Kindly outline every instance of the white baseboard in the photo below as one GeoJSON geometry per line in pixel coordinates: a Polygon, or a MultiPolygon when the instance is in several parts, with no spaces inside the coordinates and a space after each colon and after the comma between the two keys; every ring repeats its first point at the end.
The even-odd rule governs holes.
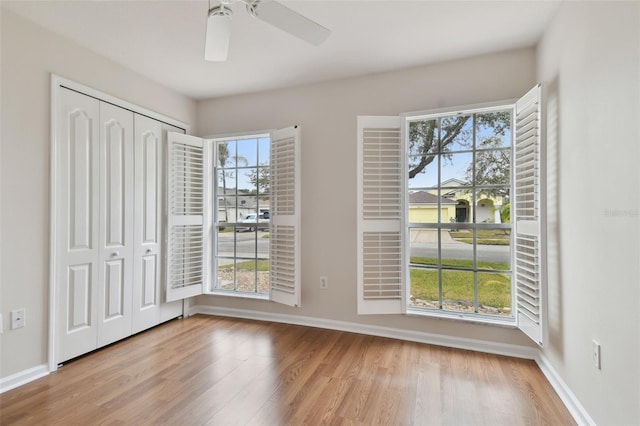
{"type": "Polygon", "coordinates": [[[540,369],[560,398],[578,425],[596,425],[595,421],[594,421],[570,389],[550,363],[546,357],[538,350],[538,355],[535,360],[540,369]]]}
{"type": "Polygon", "coordinates": [[[189,315],[202,314],[250,319],[292,324],[371,335],[448,347],[535,360],[538,352],[536,348],[502,343],[487,342],[482,340],[454,337],[430,333],[357,323],[333,320],[322,318],[293,315],[209,306],[196,305],[189,308],[189,315]]]}
{"type": "Polygon", "coordinates": [[[35,380],[45,376],[49,374],[49,371],[46,365],[43,364],[14,374],[0,379],[0,393],[5,392],[35,380]]]}

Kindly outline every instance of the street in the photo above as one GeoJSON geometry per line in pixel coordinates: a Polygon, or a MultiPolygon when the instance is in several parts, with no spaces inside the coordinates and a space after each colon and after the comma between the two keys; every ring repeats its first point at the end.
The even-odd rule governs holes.
{"type": "MultiPolygon", "coordinates": [[[[477,245],[477,251],[478,261],[501,263],[510,263],[510,246],[498,245],[477,245]]],[[[458,242],[453,243],[446,243],[442,244],[442,257],[448,259],[452,259],[473,260],[473,252],[472,245],[458,242]]],[[[437,243],[427,242],[411,242],[411,256],[418,257],[437,258],[437,243]]]]}
{"type": "MultiPolygon", "coordinates": [[[[259,257],[264,258],[269,258],[269,238],[263,238],[266,232],[258,231],[258,235],[256,240],[256,232],[240,232],[232,233],[228,232],[219,234],[219,256],[234,257],[234,236],[237,242],[236,257],[255,257],[256,245],[258,249],[259,257]]],[[[510,263],[510,247],[498,245],[478,245],[477,254],[479,261],[502,263],[510,263]]],[[[473,257],[472,245],[458,242],[442,243],[442,250],[443,258],[450,259],[456,259],[471,260],[473,257]]],[[[437,243],[433,242],[411,242],[410,256],[418,257],[437,258],[437,243]]]]}

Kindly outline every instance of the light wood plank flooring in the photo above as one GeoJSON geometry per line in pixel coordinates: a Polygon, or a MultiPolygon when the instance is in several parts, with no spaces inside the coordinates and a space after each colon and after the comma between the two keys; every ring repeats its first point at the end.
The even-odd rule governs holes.
{"type": "Polygon", "coordinates": [[[459,350],[372,336],[300,326],[208,316],[195,316],[181,320],[175,320],[72,362],[46,377],[0,395],[0,424],[121,425],[165,424],[178,425],[263,425],[341,424],[364,425],[384,424],[399,425],[572,425],[574,421],[533,361],[459,350]]]}

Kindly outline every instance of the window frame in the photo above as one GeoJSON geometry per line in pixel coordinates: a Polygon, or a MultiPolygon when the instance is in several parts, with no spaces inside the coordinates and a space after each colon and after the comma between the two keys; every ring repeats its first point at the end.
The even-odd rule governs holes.
{"type": "MultiPolygon", "coordinates": [[[[218,254],[219,234],[217,231],[221,223],[224,223],[234,227],[234,234],[236,234],[235,228],[241,224],[237,220],[237,216],[235,222],[219,222],[218,219],[219,210],[218,205],[219,201],[218,186],[217,182],[219,169],[217,144],[220,142],[231,141],[237,142],[243,140],[252,139],[256,139],[258,144],[259,139],[269,138],[269,151],[271,148],[271,135],[272,131],[261,131],[259,132],[246,132],[229,134],[204,138],[204,142],[210,144],[210,155],[209,166],[211,171],[211,175],[216,181],[211,191],[211,197],[209,221],[207,225],[212,237],[209,240],[210,245],[208,250],[211,260],[209,264],[210,270],[210,281],[203,291],[203,294],[219,296],[265,300],[271,300],[270,295],[270,287],[265,293],[240,291],[236,289],[231,290],[217,289],[215,288],[218,278],[218,254]]],[[[256,257],[249,259],[240,258],[243,260],[261,260],[256,252],[256,257]]],[[[236,165],[235,170],[237,175],[238,170],[245,168],[241,168],[236,165]]],[[[234,288],[237,285],[235,274],[234,275],[234,288]]],[[[260,165],[256,164],[254,169],[259,170],[260,165]]],[[[234,262],[238,260],[238,256],[233,256],[234,262]]],[[[234,253],[235,251],[236,242],[234,236],[234,253]]],[[[255,195],[259,198],[259,190],[255,195]]],[[[270,265],[272,261],[268,258],[270,265]]],[[[256,241],[256,251],[257,249],[257,239],[256,241]]]]}
{"type": "MultiPolygon", "coordinates": [[[[514,161],[516,99],[512,99],[464,106],[411,112],[400,115],[402,119],[403,147],[406,177],[403,189],[405,196],[404,206],[405,258],[406,275],[405,286],[405,300],[404,313],[411,316],[443,318],[515,328],[517,320],[515,311],[516,295],[514,280],[514,224],[511,217],[509,224],[486,224],[476,223],[472,218],[471,222],[456,226],[474,231],[485,228],[498,229],[510,229],[509,255],[510,265],[508,272],[510,279],[510,292],[511,314],[507,316],[480,313],[416,307],[410,305],[411,283],[410,273],[411,267],[411,245],[410,233],[412,228],[444,230],[446,224],[441,219],[441,205],[439,199],[437,212],[438,222],[420,224],[424,226],[411,227],[409,216],[409,188],[408,167],[409,153],[408,144],[410,123],[416,121],[503,111],[509,110],[511,114],[510,142],[508,147],[510,160],[510,173],[509,188],[510,194],[514,194],[514,174],[512,173],[514,161]]],[[[441,186],[441,166],[438,161],[438,185],[427,188],[430,190],[437,189],[439,194],[448,187],[441,186]]],[[[487,151],[483,149],[478,150],[475,140],[471,149],[459,152],[471,153],[474,163],[476,151],[487,151]]],[[[469,269],[459,269],[460,271],[473,273],[488,272],[477,267],[477,257],[475,266],[469,269]]],[[[444,268],[440,265],[432,268],[423,268],[427,270],[437,271],[439,275],[443,272],[456,269],[444,268]]],[[[471,186],[473,193],[471,200],[475,200],[476,192],[475,177],[471,186]]],[[[474,257],[476,257],[477,249],[476,237],[474,237],[473,247],[474,257]]],[[[433,155],[437,157],[443,155],[439,146],[437,151],[433,155]]],[[[437,248],[439,258],[442,252],[441,243],[437,248]]],[[[474,291],[474,300],[478,297],[476,285],[474,291]]]]}
{"type": "MultiPolygon", "coordinates": [[[[216,239],[212,232],[215,225],[210,218],[214,204],[211,200],[213,192],[209,187],[212,181],[213,159],[211,137],[204,138],[167,132],[167,193],[165,205],[165,247],[166,301],[172,301],[210,293],[212,276],[214,262],[210,252],[216,239]],[[189,146],[197,148],[187,152],[189,146]]],[[[270,131],[270,223],[269,256],[270,264],[268,301],[296,307],[301,306],[301,157],[302,143],[301,126],[296,125],[270,131]],[[274,274],[274,264],[278,270],[274,274]]],[[[256,134],[261,132],[248,132],[242,135],[256,134]]],[[[247,297],[244,292],[237,297],[247,297]]]]}
{"type": "Polygon", "coordinates": [[[408,239],[408,211],[403,200],[408,191],[408,177],[406,170],[408,155],[406,144],[407,139],[388,136],[394,134],[404,134],[406,130],[402,117],[435,114],[449,115],[453,112],[480,108],[512,106],[515,110],[512,120],[512,191],[510,195],[512,232],[515,236],[515,242],[512,246],[512,292],[515,291],[515,310],[516,320],[512,325],[492,320],[484,321],[477,316],[447,315],[439,312],[434,316],[440,319],[449,318],[470,322],[489,323],[493,325],[518,328],[541,347],[546,339],[547,279],[546,262],[546,190],[545,171],[547,154],[544,142],[545,120],[542,98],[542,84],[538,83],[520,98],[512,101],[501,101],[477,105],[403,114],[399,116],[357,116],[357,306],[359,315],[376,314],[407,314],[407,308],[409,264],[405,259],[407,245],[403,241],[400,248],[397,242],[408,239]],[[393,244],[388,244],[384,239],[389,236],[396,240],[393,244]],[[400,207],[405,214],[398,214],[395,209],[400,207]],[[403,289],[397,294],[396,288],[403,289]]]}

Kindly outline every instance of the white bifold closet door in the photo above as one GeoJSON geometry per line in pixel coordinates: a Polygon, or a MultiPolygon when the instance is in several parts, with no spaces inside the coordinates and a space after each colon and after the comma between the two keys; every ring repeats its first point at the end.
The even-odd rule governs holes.
{"type": "Polygon", "coordinates": [[[163,160],[168,131],[179,132],[183,130],[71,90],[60,88],[58,94],[56,157],[55,177],[56,181],[56,254],[56,361],[61,362],[124,338],[182,314],[182,303],[165,303],[163,276],[163,160]]]}
{"type": "Polygon", "coordinates": [[[99,146],[99,101],[62,88],[58,95],[56,158],[56,209],[55,213],[56,239],[55,253],[56,271],[56,360],[60,362],[95,349],[97,345],[98,292],[99,254],[99,222],[95,216],[99,210],[99,168],[97,151],[99,146]]]}
{"type": "Polygon", "coordinates": [[[97,311],[98,329],[98,348],[131,335],[132,330],[132,307],[133,249],[134,175],[133,112],[100,101],[99,128],[100,133],[99,156],[100,195],[99,218],[99,238],[98,303],[97,311]]]}

